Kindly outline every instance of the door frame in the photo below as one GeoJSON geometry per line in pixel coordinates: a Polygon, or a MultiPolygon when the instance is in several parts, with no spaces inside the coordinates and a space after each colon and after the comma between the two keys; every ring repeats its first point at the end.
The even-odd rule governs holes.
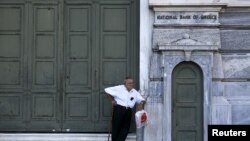
{"type": "Polygon", "coordinates": [[[166,141],[172,141],[172,120],[171,122],[172,114],[171,116],[172,110],[172,72],[175,66],[184,61],[189,61],[195,63],[201,68],[203,77],[203,131],[203,141],[207,141],[208,130],[207,129],[208,124],[212,121],[211,112],[211,101],[212,93],[211,95],[212,89],[211,91],[212,83],[212,70],[213,54],[208,52],[193,52],[188,58],[182,51],[166,52],[163,52],[163,56],[162,56],[164,61],[162,62],[163,74],[163,128],[163,140],[166,141]]]}

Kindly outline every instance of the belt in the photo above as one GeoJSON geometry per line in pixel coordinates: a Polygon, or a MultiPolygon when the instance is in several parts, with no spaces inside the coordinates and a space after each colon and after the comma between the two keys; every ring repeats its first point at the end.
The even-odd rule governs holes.
{"type": "Polygon", "coordinates": [[[127,110],[133,109],[132,108],[120,105],[117,104],[116,106],[127,110]]]}

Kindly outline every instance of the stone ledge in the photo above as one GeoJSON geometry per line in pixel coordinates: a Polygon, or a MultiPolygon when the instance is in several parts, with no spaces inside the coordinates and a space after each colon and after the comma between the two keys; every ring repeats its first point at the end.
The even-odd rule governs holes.
{"type": "Polygon", "coordinates": [[[174,51],[183,50],[191,51],[195,50],[202,51],[209,51],[216,50],[214,51],[218,50],[219,46],[207,45],[158,45],[158,49],[161,50],[166,50],[170,51],[170,50],[174,51]]]}
{"type": "Polygon", "coordinates": [[[170,27],[174,28],[179,27],[199,27],[210,28],[219,27],[222,25],[218,24],[162,24],[154,23],[154,27],[170,27]]]}
{"type": "Polygon", "coordinates": [[[168,0],[163,1],[161,0],[162,1],[158,0],[149,0],[149,6],[152,7],[183,7],[190,6],[195,7],[199,7],[203,6],[201,7],[217,6],[228,6],[229,4],[230,3],[220,2],[222,3],[206,2],[167,2],[171,0],[166,1],[168,0]]]}
{"type": "Polygon", "coordinates": [[[185,1],[181,0],[149,0],[149,4],[151,7],[160,6],[198,6],[196,7],[205,6],[220,6],[237,7],[248,7],[250,6],[250,2],[245,0],[246,1],[240,0],[208,0],[204,1],[200,0],[189,0],[185,1]]]}
{"type": "MultiPolygon", "coordinates": [[[[74,134],[64,133],[66,134],[60,133],[38,133],[1,133],[0,136],[0,141],[107,141],[108,139],[108,134],[74,134]]],[[[129,134],[126,141],[136,141],[136,135],[134,134],[129,134]]],[[[110,135],[110,139],[111,141],[111,137],[110,135]]]]}
{"type": "Polygon", "coordinates": [[[218,12],[222,10],[222,6],[221,5],[209,6],[204,6],[198,5],[200,6],[191,6],[187,7],[181,6],[158,6],[153,8],[153,10],[157,12],[158,11],[173,12],[178,12],[182,11],[183,13],[183,11],[188,12],[203,12],[207,11],[212,12],[218,12]]]}

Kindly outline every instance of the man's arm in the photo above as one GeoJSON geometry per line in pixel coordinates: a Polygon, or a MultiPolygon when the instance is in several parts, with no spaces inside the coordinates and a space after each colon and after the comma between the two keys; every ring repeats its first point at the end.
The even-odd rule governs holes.
{"type": "Polygon", "coordinates": [[[117,104],[117,103],[114,98],[116,95],[119,88],[119,86],[112,86],[114,87],[109,87],[104,89],[104,90],[107,94],[109,99],[111,100],[112,106],[118,105],[117,104]]]}
{"type": "Polygon", "coordinates": [[[137,92],[137,110],[139,111],[144,109],[144,106],[146,102],[145,100],[139,92],[137,92]]]}
{"type": "Polygon", "coordinates": [[[114,87],[109,87],[104,89],[105,92],[113,97],[115,97],[116,96],[118,92],[119,86],[112,86],[114,87]]]}
{"type": "Polygon", "coordinates": [[[117,103],[114,99],[114,97],[108,94],[108,98],[111,100],[112,106],[118,105],[117,104],[117,103]]]}

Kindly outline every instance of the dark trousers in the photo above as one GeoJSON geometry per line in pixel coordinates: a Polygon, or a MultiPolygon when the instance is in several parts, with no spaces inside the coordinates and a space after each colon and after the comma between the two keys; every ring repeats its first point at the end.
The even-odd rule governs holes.
{"type": "Polygon", "coordinates": [[[125,141],[127,137],[129,131],[131,119],[132,114],[132,110],[133,109],[129,108],[128,109],[122,106],[118,105],[116,105],[113,110],[112,127],[112,141],[125,141]]]}

